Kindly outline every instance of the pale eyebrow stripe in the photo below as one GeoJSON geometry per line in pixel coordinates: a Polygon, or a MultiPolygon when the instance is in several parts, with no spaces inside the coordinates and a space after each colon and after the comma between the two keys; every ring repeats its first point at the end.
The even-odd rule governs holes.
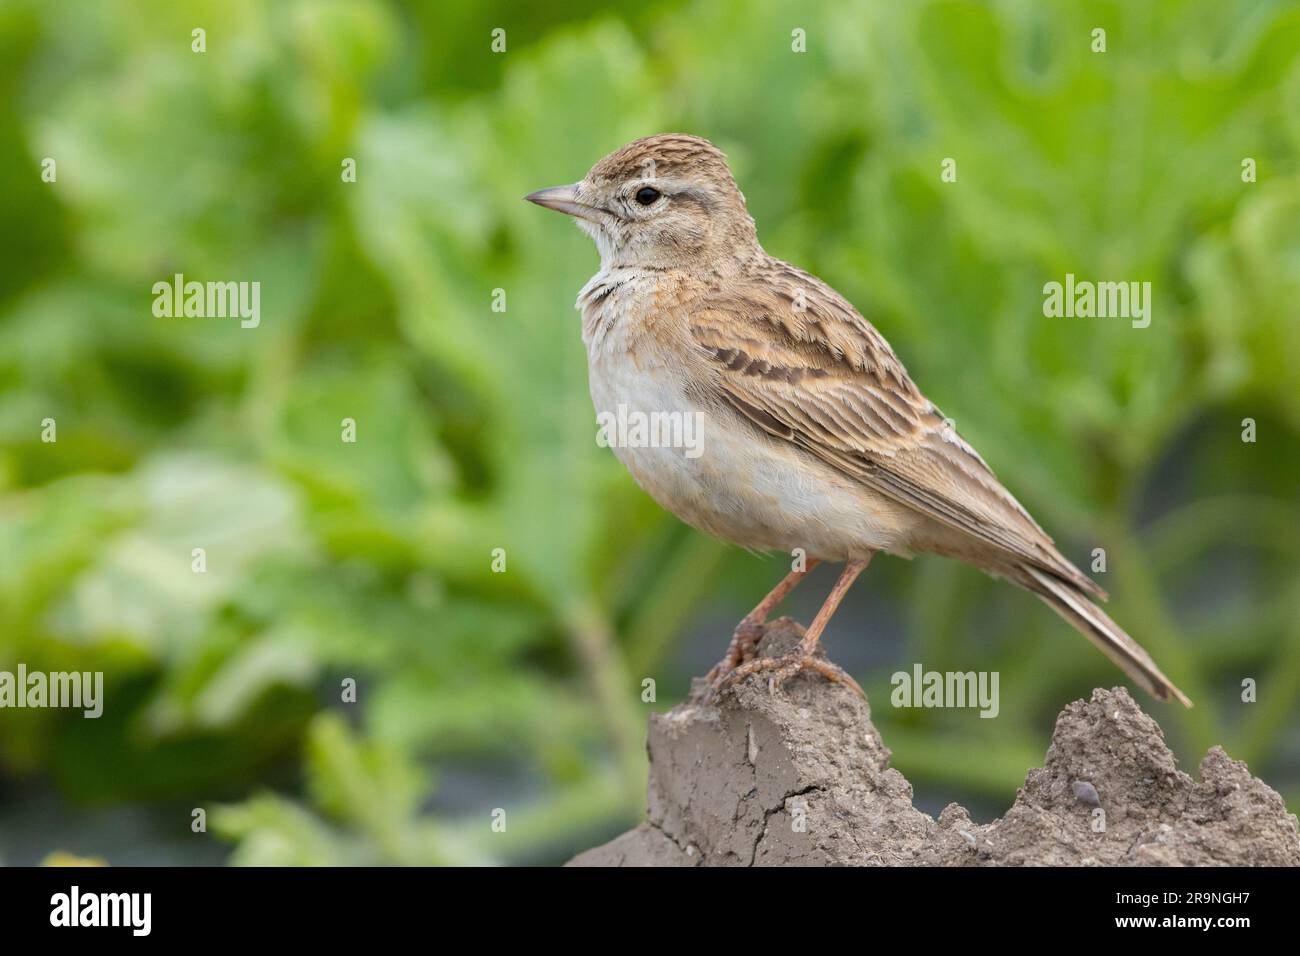
{"type": "Polygon", "coordinates": [[[676,192],[671,192],[664,190],[668,195],[686,199],[693,201],[697,203],[706,210],[711,209],[714,204],[712,198],[704,191],[694,187],[687,187],[676,192]]]}

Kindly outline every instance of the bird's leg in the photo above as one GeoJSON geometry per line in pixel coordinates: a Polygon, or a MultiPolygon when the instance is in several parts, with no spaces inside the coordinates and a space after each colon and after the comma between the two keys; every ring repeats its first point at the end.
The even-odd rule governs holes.
{"type": "Polygon", "coordinates": [[[762,635],[763,626],[771,613],[800,582],[810,572],[820,563],[818,559],[808,559],[802,570],[793,570],[768,593],[758,605],[741,620],[734,630],[732,639],[724,658],[711,669],[706,679],[711,680],[725,676],[733,671],[747,656],[762,635]]]}
{"type": "Polygon", "coordinates": [[[864,560],[852,560],[847,562],[836,583],[794,652],[779,658],[764,658],[750,661],[740,665],[714,683],[716,691],[738,683],[751,675],[765,671],[772,671],[769,685],[775,687],[804,668],[814,670],[833,681],[846,683],[865,696],[860,686],[842,669],[824,659],[814,656],[820,636],[852,584],[869,563],[870,557],[864,560]]]}

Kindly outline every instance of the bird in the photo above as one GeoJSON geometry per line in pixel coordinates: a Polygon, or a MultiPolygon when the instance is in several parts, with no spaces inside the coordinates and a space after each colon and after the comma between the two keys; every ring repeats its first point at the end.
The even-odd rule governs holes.
{"type": "Polygon", "coordinates": [[[1107,593],[1071,563],[937,407],[920,391],[882,334],[833,288],[816,276],[767,254],[724,153],[705,138],[685,134],[660,134],[634,140],[597,161],[580,181],[530,193],[525,200],[572,217],[597,247],[601,266],[577,295],[593,405],[602,421],[697,422],[699,434],[694,448],[628,428],[607,443],[635,480],[659,505],[700,531],[752,551],[805,556],[736,627],[725,655],[707,675],[716,694],[755,675],[772,689],[803,670],[860,688],[851,677],[818,653],[818,640],[851,585],[879,551],[906,558],[925,552],[956,559],[1035,594],[1156,699],[1192,703],[1160,670],[1148,653],[1097,605],[1107,593]],[[764,623],[780,602],[821,562],[843,563],[843,570],[796,648],[778,657],[757,656],[764,623]]]}

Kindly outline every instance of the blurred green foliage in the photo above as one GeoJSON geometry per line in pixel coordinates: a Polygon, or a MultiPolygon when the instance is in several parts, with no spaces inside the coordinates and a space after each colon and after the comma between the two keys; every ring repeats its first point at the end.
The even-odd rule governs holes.
{"type": "MultiPolygon", "coordinates": [[[[579,177],[603,154],[635,137],[674,129],[708,136],[727,151],[769,251],[824,276],[879,325],[923,387],[1078,562],[1105,546],[1113,611],[1199,704],[1158,715],[1185,761],[1218,741],[1298,802],[1300,735],[1300,389],[1300,7],[1293,3],[763,2],[516,4],[359,0],[7,1],[0,16],[0,668],[104,670],[109,703],[100,722],[35,710],[0,713],[0,782],[49,781],[71,805],[206,806],[237,863],[464,863],[557,859],[638,819],[644,778],[643,719],[686,689],[680,646],[693,621],[739,616],[782,571],[684,530],[650,503],[595,438],[573,296],[597,264],[588,239],[519,197],[579,177]],[[1153,282],[1153,324],[1042,317],[1042,285],[1065,276],[1153,282]],[[191,280],[260,280],[262,323],[153,317],[151,286],[179,271],[191,280]],[[1259,703],[1238,702],[1245,677],[1259,681],[1259,703]],[[659,702],[641,703],[645,675],[658,679],[659,702]],[[957,183],[939,181],[944,157],[957,159],[957,183]],[[206,548],[207,573],[191,572],[193,547],[206,548]],[[339,700],[344,679],[358,681],[358,703],[339,700]],[[1257,161],[1258,183],[1241,181],[1242,158],[1257,161]],[[1244,417],[1258,421],[1258,442],[1240,440],[1244,417]],[[342,419],[357,421],[357,443],[340,441],[342,419]],[[492,549],[506,549],[507,573],[492,573],[492,549]],[[791,52],[792,29],[806,30],[807,53],[791,52]],[[206,29],[207,52],[191,52],[193,28],[206,29]],[[43,158],[57,160],[57,182],[41,181],[43,158]],[[40,441],[45,418],[57,421],[57,443],[40,441]],[[1107,30],[1107,52],[1091,52],[1095,27],[1107,30]],[[356,159],[357,182],[339,176],[345,156],[356,159]]],[[[1120,675],[1031,599],[948,562],[878,562],[870,576],[904,626],[906,643],[863,679],[900,770],[937,794],[1007,804],[1065,702],[1120,675]],[[1001,719],[886,708],[889,673],[919,660],[929,667],[1002,671],[1001,719]]],[[[850,623],[857,641],[872,639],[870,616],[850,623]]],[[[163,827],[188,834],[189,814],[172,814],[163,827]]]]}

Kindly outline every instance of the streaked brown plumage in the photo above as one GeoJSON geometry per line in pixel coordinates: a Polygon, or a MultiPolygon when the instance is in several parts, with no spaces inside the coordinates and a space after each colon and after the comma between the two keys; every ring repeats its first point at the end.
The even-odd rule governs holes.
{"type": "Polygon", "coordinates": [[[667,134],[635,141],[601,160],[580,183],[535,193],[528,199],[574,216],[601,251],[601,269],[579,295],[596,409],[609,412],[617,407],[701,415],[706,422],[707,453],[692,459],[679,448],[614,447],[635,478],[664,507],[706,532],[755,550],[804,550],[812,559],[848,562],[845,572],[796,655],[781,661],[745,661],[757,626],[802,575],[792,574],[744,621],[717,672],[719,686],[768,669],[779,679],[807,666],[841,679],[846,676],[811,655],[817,638],[850,583],[878,549],[905,556],[926,551],[957,558],[1036,593],[1154,696],[1189,703],[1140,647],[1089,599],[1106,595],[1068,560],[912,381],[884,338],[845,299],[816,277],[766,254],[722,153],[704,139],[667,134]]]}

